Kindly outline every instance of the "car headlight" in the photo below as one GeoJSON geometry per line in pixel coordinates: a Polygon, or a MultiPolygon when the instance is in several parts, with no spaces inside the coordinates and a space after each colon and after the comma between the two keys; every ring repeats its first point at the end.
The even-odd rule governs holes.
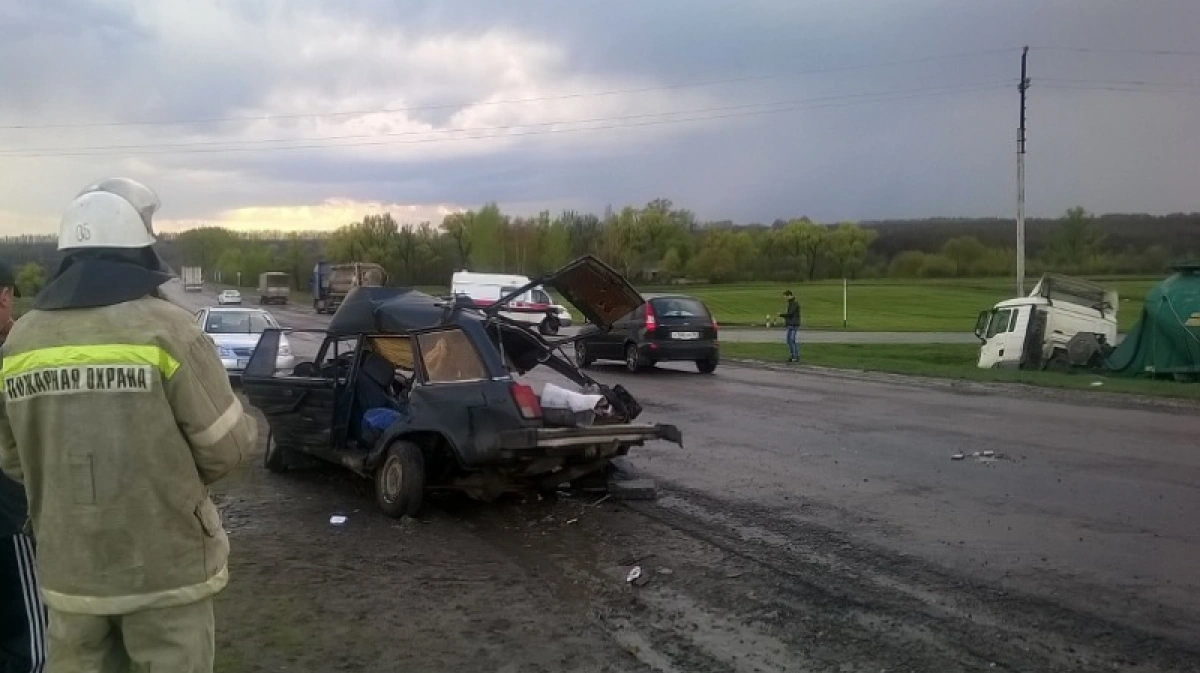
{"type": "Polygon", "coordinates": [[[218,345],[217,349],[219,357],[226,358],[230,358],[234,357],[234,353],[232,349],[228,347],[218,345]]]}

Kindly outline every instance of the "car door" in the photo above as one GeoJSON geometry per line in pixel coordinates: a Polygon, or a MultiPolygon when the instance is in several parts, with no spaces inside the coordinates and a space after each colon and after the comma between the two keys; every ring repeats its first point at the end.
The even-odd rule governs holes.
{"type": "Polygon", "coordinates": [[[495,450],[494,439],[500,431],[520,426],[511,397],[512,380],[500,372],[491,372],[472,338],[456,325],[414,333],[417,356],[417,381],[409,395],[409,430],[435,432],[446,438],[455,449],[455,454],[465,467],[483,466],[492,458],[495,450]]]}
{"type": "MultiPolygon", "coordinates": [[[[262,334],[242,377],[243,392],[251,404],[262,412],[269,426],[272,439],[279,447],[337,462],[343,432],[336,432],[340,393],[345,390],[347,373],[332,367],[316,367],[310,376],[276,376],[275,366],[283,330],[271,327],[262,334]]],[[[349,349],[341,348],[334,337],[328,337],[320,350],[317,362],[329,363],[349,349]]]]}

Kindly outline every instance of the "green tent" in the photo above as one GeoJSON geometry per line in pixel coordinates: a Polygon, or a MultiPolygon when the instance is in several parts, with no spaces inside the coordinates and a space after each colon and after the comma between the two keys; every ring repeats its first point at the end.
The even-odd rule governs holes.
{"type": "Polygon", "coordinates": [[[1200,378],[1200,261],[1171,267],[1176,272],[1148,292],[1139,322],[1108,358],[1108,367],[1116,376],[1172,376],[1178,379],[1193,380],[1200,378]]]}

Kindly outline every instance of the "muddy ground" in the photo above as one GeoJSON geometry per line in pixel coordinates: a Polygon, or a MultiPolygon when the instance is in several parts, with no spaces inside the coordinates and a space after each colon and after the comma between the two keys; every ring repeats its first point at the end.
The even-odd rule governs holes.
{"type": "MultiPolygon", "coordinates": [[[[629,468],[658,481],[657,502],[620,502],[591,494],[515,498],[488,505],[446,495],[430,501],[418,520],[393,521],[375,513],[370,483],[336,470],[268,475],[257,456],[216,489],[233,545],[232,582],[218,600],[218,658],[221,671],[1200,671],[1200,464],[1197,409],[1143,407],[1099,395],[1028,395],[1018,389],[947,385],[904,379],[724,368],[710,378],[676,366],[635,377],[600,366],[597,377],[626,384],[646,407],[646,419],[680,424],[687,448],[658,444],[633,451],[629,468]],[[625,581],[634,564],[646,573],[644,585],[625,581]],[[330,515],[346,515],[345,525],[331,526],[330,515]]],[[[316,318],[291,308],[275,313],[286,323],[310,327],[316,318]]]]}

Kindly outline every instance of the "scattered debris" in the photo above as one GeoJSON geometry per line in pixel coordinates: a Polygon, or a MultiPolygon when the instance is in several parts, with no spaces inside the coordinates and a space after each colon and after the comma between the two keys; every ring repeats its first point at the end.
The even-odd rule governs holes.
{"type": "Polygon", "coordinates": [[[331,525],[340,526],[346,523],[348,517],[341,515],[332,515],[329,521],[331,525]]]}
{"type": "Polygon", "coordinates": [[[995,457],[995,451],[991,450],[986,450],[982,452],[982,456],[985,457],[990,458],[995,457]]]}
{"type": "Polygon", "coordinates": [[[960,453],[956,453],[951,456],[951,459],[957,461],[966,459],[965,458],[965,454],[960,453]]]}
{"type": "Polygon", "coordinates": [[[647,479],[629,479],[627,480],[610,480],[608,485],[609,495],[620,500],[654,500],[658,497],[655,481],[647,479]]]}
{"type": "Polygon", "coordinates": [[[566,521],[566,524],[570,525],[571,524],[577,523],[579,519],[577,518],[573,518],[566,521]]]}
{"type": "Polygon", "coordinates": [[[639,566],[635,566],[631,568],[627,575],[626,581],[630,583],[634,582],[639,579],[642,575],[642,568],[639,566]]]}
{"type": "Polygon", "coordinates": [[[592,508],[598,506],[612,497],[611,494],[606,494],[595,502],[591,504],[592,508]]]}

